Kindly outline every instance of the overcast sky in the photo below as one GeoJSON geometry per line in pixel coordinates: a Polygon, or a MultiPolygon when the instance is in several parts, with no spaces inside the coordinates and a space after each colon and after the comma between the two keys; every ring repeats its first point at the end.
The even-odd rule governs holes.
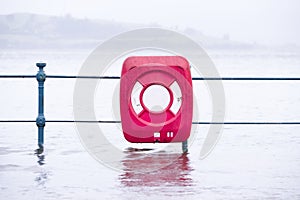
{"type": "Polygon", "coordinates": [[[146,23],[144,24],[155,23],[171,28],[176,26],[181,29],[188,27],[199,29],[206,35],[221,37],[225,34],[229,34],[232,40],[248,42],[256,42],[264,44],[296,44],[300,45],[300,0],[250,0],[246,1],[240,0],[183,0],[179,1],[171,0],[150,0],[146,1],[140,0],[59,0],[0,0],[0,14],[8,14],[18,12],[27,12],[40,14],[55,15],[63,16],[67,14],[80,18],[94,18],[112,20],[123,22],[146,23]]]}

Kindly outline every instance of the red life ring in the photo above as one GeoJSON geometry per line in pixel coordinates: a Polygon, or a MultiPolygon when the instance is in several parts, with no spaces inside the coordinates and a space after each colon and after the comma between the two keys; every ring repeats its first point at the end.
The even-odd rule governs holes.
{"type": "Polygon", "coordinates": [[[127,141],[135,143],[147,143],[160,142],[164,143],[175,142],[182,142],[187,140],[190,134],[192,122],[193,108],[193,99],[192,80],[190,70],[190,66],[188,62],[185,58],[178,56],[134,56],[126,59],[123,64],[120,86],[120,102],[121,120],[124,137],[127,141]]]}

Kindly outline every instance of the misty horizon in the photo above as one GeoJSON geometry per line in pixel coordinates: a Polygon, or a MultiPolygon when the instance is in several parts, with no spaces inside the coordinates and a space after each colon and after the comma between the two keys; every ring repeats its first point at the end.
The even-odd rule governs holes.
{"type": "Polygon", "coordinates": [[[203,31],[196,28],[190,27],[181,28],[176,26],[172,27],[167,27],[157,23],[148,24],[132,23],[128,23],[120,21],[83,18],[74,17],[68,13],[63,16],[43,15],[23,12],[4,15],[0,15],[0,47],[5,48],[39,48],[43,47],[50,48],[89,48],[103,41],[123,32],[139,28],[151,27],[164,28],[176,31],[186,35],[198,42],[205,48],[222,49],[250,49],[255,48],[278,47],[283,46],[286,48],[294,48],[298,49],[299,45],[292,44],[276,45],[265,45],[260,43],[234,40],[230,34],[225,34],[219,37],[217,37],[205,34],[203,31]]]}
{"type": "Polygon", "coordinates": [[[205,1],[199,1],[179,2],[168,0],[162,2],[157,0],[150,2],[142,2],[135,0],[120,2],[113,0],[108,2],[104,1],[87,0],[85,1],[78,0],[70,1],[65,0],[59,1],[47,1],[29,0],[25,2],[17,0],[3,0],[1,4],[0,11],[1,15],[16,13],[28,13],[62,17],[67,16],[71,16],[76,19],[101,20],[105,20],[109,22],[119,22],[129,24],[137,24],[149,26],[158,26],[174,30],[183,30],[190,28],[201,31],[202,34],[216,38],[229,38],[230,40],[252,44],[273,45],[300,45],[300,26],[299,22],[300,14],[298,11],[300,7],[299,1],[295,0],[278,1],[266,0],[241,1],[229,0],[225,2],[205,1]]]}

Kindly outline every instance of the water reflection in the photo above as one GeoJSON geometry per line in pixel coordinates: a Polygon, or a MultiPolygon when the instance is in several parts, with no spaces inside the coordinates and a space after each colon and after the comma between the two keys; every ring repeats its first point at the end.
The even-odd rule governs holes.
{"type": "Polygon", "coordinates": [[[45,186],[45,185],[48,181],[48,177],[49,175],[47,171],[43,170],[39,171],[41,172],[38,172],[36,178],[35,176],[35,181],[37,184],[37,186],[45,186]]]}
{"type": "MultiPolygon", "coordinates": [[[[48,179],[48,173],[45,169],[41,168],[40,169],[37,173],[37,175],[35,179],[35,183],[36,182],[38,186],[44,186],[46,183],[48,179]]],[[[35,150],[35,155],[36,155],[38,159],[37,160],[38,165],[41,166],[45,165],[45,155],[43,154],[44,150],[43,148],[39,148],[35,150]]]]}
{"type": "Polygon", "coordinates": [[[41,166],[45,164],[44,160],[45,162],[45,155],[43,154],[44,148],[42,147],[39,148],[35,150],[35,155],[36,155],[38,159],[37,163],[41,166]]]}
{"type": "Polygon", "coordinates": [[[37,163],[41,166],[45,164],[45,155],[37,155],[38,160],[37,163]]]}
{"type": "Polygon", "coordinates": [[[124,168],[122,173],[119,177],[121,183],[126,186],[163,186],[161,185],[170,186],[191,186],[193,181],[189,173],[193,170],[190,164],[188,154],[171,153],[163,152],[156,153],[134,152],[129,151],[122,162],[124,168]]]}

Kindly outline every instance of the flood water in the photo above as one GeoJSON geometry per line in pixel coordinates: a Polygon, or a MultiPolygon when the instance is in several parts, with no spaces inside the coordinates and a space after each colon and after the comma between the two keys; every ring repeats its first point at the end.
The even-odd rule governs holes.
{"type": "MultiPolygon", "coordinates": [[[[190,141],[189,154],[182,154],[177,151],[168,151],[163,149],[153,152],[135,151],[131,148],[144,148],[146,145],[135,145],[125,142],[119,125],[109,124],[100,125],[109,141],[123,152],[120,162],[120,169],[113,169],[95,159],[85,150],[74,123],[47,123],[45,129],[45,152],[38,156],[34,152],[37,146],[37,129],[35,123],[0,123],[0,199],[128,199],[289,199],[300,199],[300,125],[225,125],[220,140],[211,154],[203,160],[199,159],[201,147],[210,125],[196,125],[194,133],[195,137],[190,141]]],[[[300,81],[223,81],[226,98],[226,121],[300,121],[300,81]]],[[[222,77],[300,77],[300,51],[295,50],[291,51],[263,49],[265,50],[209,50],[208,52],[222,77]]],[[[76,75],[91,50],[0,50],[0,74],[36,74],[37,70],[35,63],[41,60],[48,62],[45,68],[46,74],[76,75]]],[[[0,119],[5,120],[25,119],[35,120],[37,113],[37,83],[35,79],[0,79],[0,119]]],[[[73,99],[74,79],[47,79],[45,83],[45,115],[47,120],[58,119],[73,120],[73,99]]],[[[95,110],[97,118],[109,120],[113,118],[111,103],[117,80],[104,80],[98,87],[95,96],[95,110]]],[[[201,121],[210,121],[212,113],[210,94],[204,81],[194,82],[194,91],[199,109],[199,117],[201,121]]],[[[182,144],[175,144],[174,148],[180,149],[182,144]]],[[[118,73],[119,67],[111,72],[118,73]]]]}

